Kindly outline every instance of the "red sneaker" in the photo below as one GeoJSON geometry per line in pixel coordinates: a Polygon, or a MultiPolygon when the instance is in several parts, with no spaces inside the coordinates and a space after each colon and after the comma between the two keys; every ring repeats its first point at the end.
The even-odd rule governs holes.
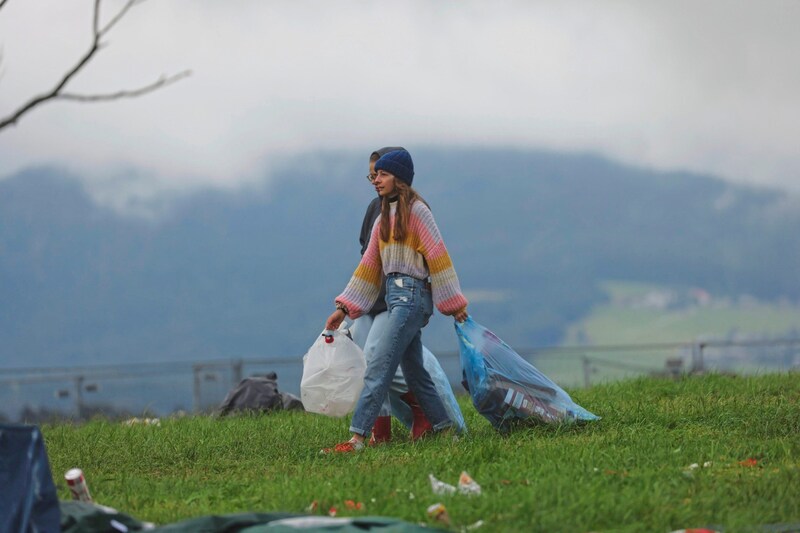
{"type": "Polygon", "coordinates": [[[352,453],[357,452],[362,450],[364,446],[364,443],[353,438],[346,442],[337,444],[331,448],[325,448],[320,451],[321,454],[342,453],[352,453]]]}

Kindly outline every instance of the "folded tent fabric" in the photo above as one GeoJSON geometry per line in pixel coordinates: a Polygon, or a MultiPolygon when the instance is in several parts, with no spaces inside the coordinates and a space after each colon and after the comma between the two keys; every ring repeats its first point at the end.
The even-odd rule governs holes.
{"type": "Polygon", "coordinates": [[[58,531],[60,518],[60,513],[56,489],[54,484],[42,435],[37,426],[11,424],[0,424],[0,479],[3,479],[3,495],[0,499],[0,531],[25,531],[58,531]]]}

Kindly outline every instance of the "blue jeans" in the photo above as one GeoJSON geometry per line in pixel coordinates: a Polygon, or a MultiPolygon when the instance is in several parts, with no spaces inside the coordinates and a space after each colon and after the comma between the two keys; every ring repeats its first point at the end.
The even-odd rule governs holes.
{"type": "MultiPolygon", "coordinates": [[[[375,372],[376,354],[377,345],[389,325],[389,315],[388,310],[374,315],[364,314],[354,321],[349,329],[354,342],[363,350],[367,364],[366,375],[375,372]]],[[[402,395],[407,393],[409,389],[399,365],[390,382],[388,395],[382,404],[378,414],[379,417],[392,415],[400,421],[406,428],[410,429],[413,421],[413,415],[411,409],[407,403],[401,399],[402,395]]],[[[426,365],[431,364],[424,359],[426,355],[433,356],[423,348],[423,359],[426,365]]]]}
{"type": "Polygon", "coordinates": [[[407,383],[436,432],[453,424],[449,417],[430,376],[423,366],[422,353],[421,330],[427,323],[433,312],[432,294],[426,282],[404,275],[389,274],[386,278],[386,300],[388,308],[388,325],[375,346],[374,363],[368,367],[369,372],[365,376],[363,389],[351,421],[350,432],[365,436],[369,435],[388,393],[390,383],[400,365],[407,383]]]}
{"type": "MultiPolygon", "coordinates": [[[[377,344],[384,334],[389,323],[389,315],[387,310],[374,315],[363,315],[357,319],[350,325],[349,330],[355,343],[364,350],[367,366],[366,375],[374,371],[371,367],[375,365],[375,352],[377,344]]],[[[423,365],[431,377],[450,418],[454,423],[459,433],[466,431],[464,419],[450,383],[438,360],[432,352],[423,345],[422,350],[423,365]]],[[[379,412],[378,417],[392,415],[403,424],[406,428],[410,429],[413,421],[413,414],[408,404],[400,397],[410,390],[399,366],[389,385],[388,399],[384,401],[379,412]]]]}

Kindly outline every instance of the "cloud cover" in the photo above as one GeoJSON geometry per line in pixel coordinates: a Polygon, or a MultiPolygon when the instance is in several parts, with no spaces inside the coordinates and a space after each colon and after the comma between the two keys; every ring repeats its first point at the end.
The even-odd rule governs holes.
{"type": "MultiPolygon", "coordinates": [[[[104,104],[50,103],[30,113],[17,126],[0,132],[0,176],[41,162],[67,165],[110,194],[146,194],[205,186],[233,187],[262,177],[280,157],[316,149],[368,151],[380,145],[401,143],[409,147],[458,145],[590,151],[637,165],[712,173],[735,181],[800,190],[800,62],[799,3],[791,0],[617,1],[386,2],[301,0],[292,2],[262,2],[255,0],[151,0],[134,7],[108,38],[108,46],[70,86],[74,92],[104,92],[144,85],[161,75],[192,68],[193,77],[143,98],[104,104]]],[[[92,1],[10,0],[0,14],[0,41],[3,47],[0,116],[4,116],[32,95],[49,88],[90,43],[92,1]]],[[[124,3],[117,0],[102,3],[106,19],[124,3]]]]}

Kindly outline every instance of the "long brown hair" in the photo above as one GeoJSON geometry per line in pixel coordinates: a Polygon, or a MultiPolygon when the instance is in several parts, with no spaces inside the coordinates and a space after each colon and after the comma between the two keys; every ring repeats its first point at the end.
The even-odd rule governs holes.
{"type": "MultiPolygon", "coordinates": [[[[412,205],[417,200],[421,201],[427,205],[424,199],[409,185],[395,177],[394,183],[397,203],[393,236],[395,241],[403,241],[407,235],[408,227],[412,205]]],[[[380,237],[383,242],[388,242],[390,237],[391,230],[390,217],[390,200],[387,196],[383,196],[381,202],[380,237]]]]}

